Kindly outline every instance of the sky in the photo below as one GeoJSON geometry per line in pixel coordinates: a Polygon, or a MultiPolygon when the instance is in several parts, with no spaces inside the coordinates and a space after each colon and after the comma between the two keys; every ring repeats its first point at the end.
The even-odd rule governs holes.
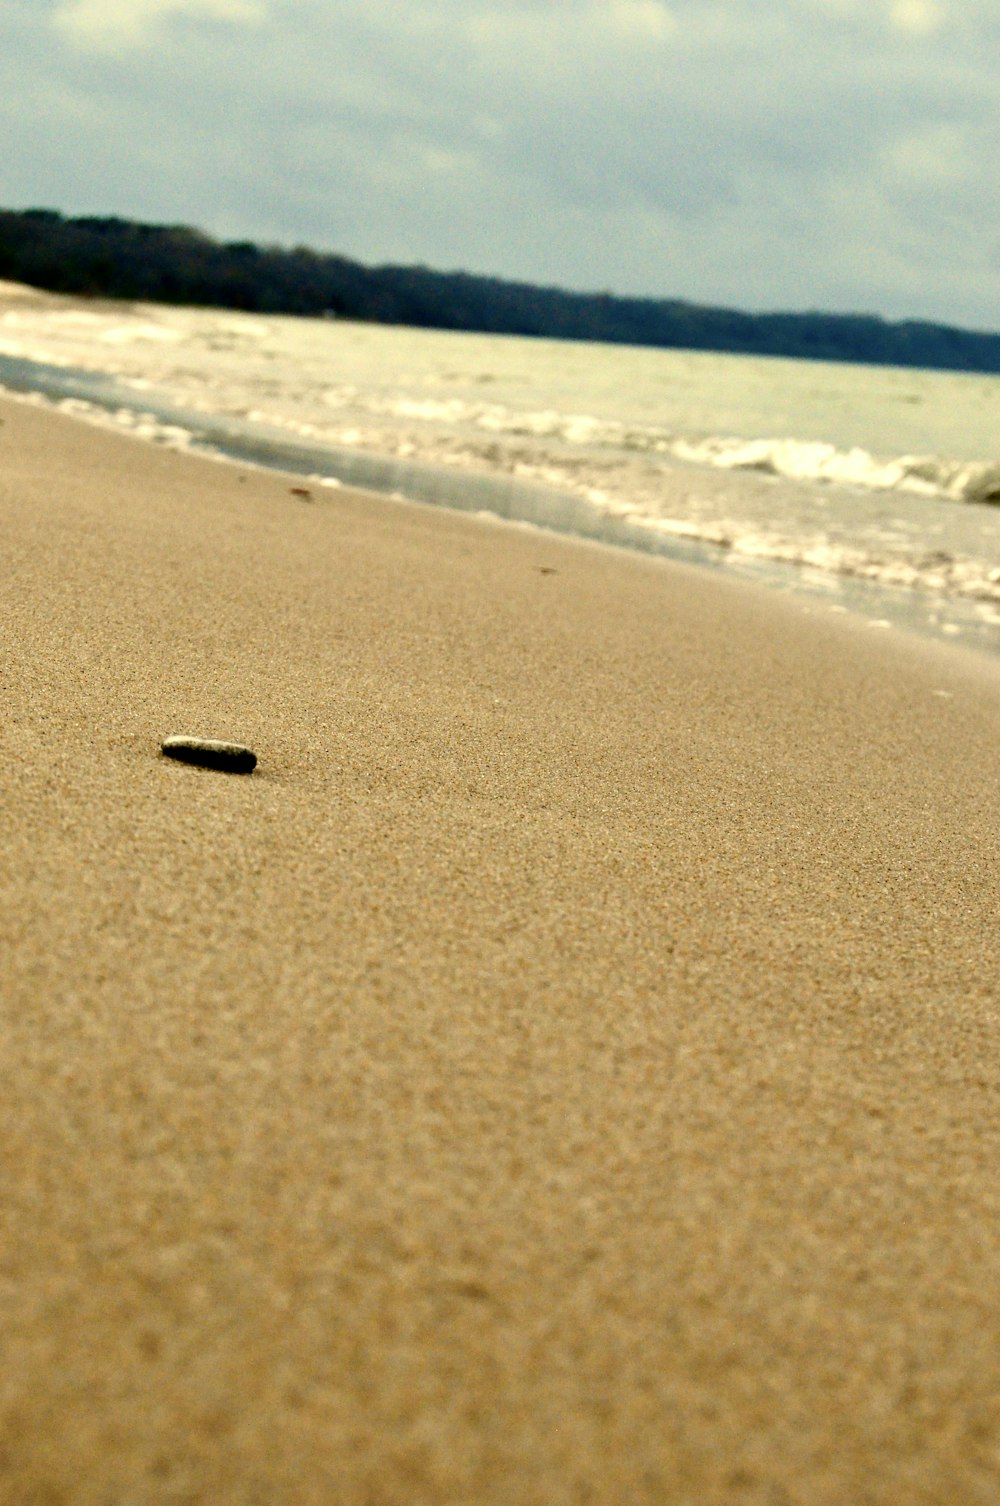
{"type": "Polygon", "coordinates": [[[335,251],[371,264],[418,264],[592,291],[670,298],[749,309],[825,310],[920,318],[1000,330],[1000,4],[993,0],[491,0],[5,0],[0,7],[0,205],[192,225],[221,238],[335,251]]]}

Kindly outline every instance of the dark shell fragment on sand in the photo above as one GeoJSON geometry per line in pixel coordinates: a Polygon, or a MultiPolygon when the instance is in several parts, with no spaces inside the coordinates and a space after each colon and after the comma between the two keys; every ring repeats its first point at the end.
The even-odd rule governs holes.
{"type": "Polygon", "coordinates": [[[227,772],[249,774],[255,769],[257,757],[252,750],[242,745],[222,741],[181,736],[170,736],[162,742],[162,752],[165,756],[181,761],[227,772]]]}

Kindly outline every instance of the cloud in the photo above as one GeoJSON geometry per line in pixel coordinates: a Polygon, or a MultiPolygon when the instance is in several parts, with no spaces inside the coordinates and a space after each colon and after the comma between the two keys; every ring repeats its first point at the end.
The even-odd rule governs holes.
{"type": "Polygon", "coordinates": [[[893,0],[890,10],[890,23],[896,30],[915,35],[929,35],[941,28],[945,18],[941,6],[934,0],[893,0]]]}
{"type": "MultiPolygon", "coordinates": [[[[957,18],[948,7],[952,0],[882,0],[881,4],[873,0],[807,0],[814,10],[834,21],[850,23],[860,30],[887,29],[903,36],[919,37],[932,35],[957,18]]],[[[961,15],[966,18],[980,0],[963,0],[961,15]]]]}
{"type": "Polygon", "coordinates": [[[160,26],[177,15],[236,22],[256,22],[264,17],[263,0],[61,0],[53,14],[52,23],[57,32],[70,43],[85,50],[104,52],[148,46],[153,40],[160,26]]]}
{"type": "Polygon", "coordinates": [[[657,0],[614,0],[604,7],[604,23],[613,31],[630,38],[659,41],[670,37],[676,30],[676,20],[666,6],[657,0]]]}
{"type": "Polygon", "coordinates": [[[953,123],[946,122],[929,125],[923,125],[891,142],[885,154],[886,166],[896,182],[906,187],[925,189],[953,189],[962,182],[975,181],[974,164],[981,160],[968,131],[953,123]]]}

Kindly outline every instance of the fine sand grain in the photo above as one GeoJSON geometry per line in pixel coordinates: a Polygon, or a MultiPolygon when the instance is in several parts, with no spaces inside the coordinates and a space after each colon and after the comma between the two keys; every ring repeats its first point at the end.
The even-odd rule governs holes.
{"type": "Polygon", "coordinates": [[[998,893],[1000,678],[995,665],[892,636],[681,567],[345,491],[292,495],[296,479],[178,456],[10,401],[1,406],[0,1045],[0,1503],[13,1506],[997,1506],[1000,1490],[1000,1136],[998,893]],[[260,759],[249,778],[182,765],[160,755],[173,732],[246,743],[260,759]]]}

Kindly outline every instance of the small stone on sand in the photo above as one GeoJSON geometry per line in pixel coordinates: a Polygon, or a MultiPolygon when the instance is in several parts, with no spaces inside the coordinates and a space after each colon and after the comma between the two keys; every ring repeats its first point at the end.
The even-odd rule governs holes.
{"type": "Polygon", "coordinates": [[[162,742],[162,752],[165,756],[184,762],[228,772],[250,774],[258,761],[252,750],[242,745],[222,741],[181,736],[170,736],[162,742]]]}

